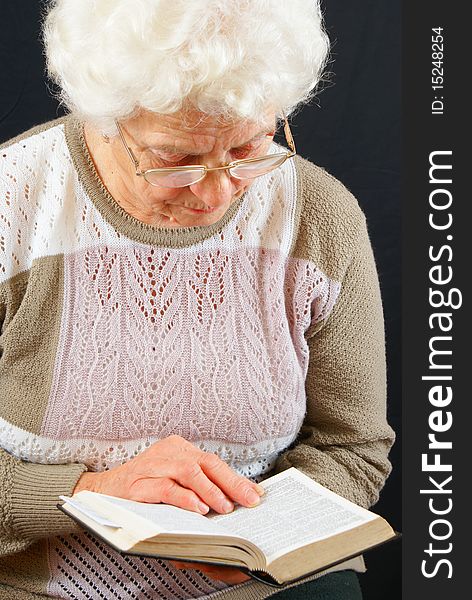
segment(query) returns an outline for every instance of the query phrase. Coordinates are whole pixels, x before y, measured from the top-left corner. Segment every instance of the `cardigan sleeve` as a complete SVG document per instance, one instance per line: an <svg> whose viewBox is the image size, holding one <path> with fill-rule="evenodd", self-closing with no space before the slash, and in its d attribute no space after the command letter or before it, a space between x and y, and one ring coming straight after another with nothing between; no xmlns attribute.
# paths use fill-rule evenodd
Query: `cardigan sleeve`
<svg viewBox="0 0 472 600"><path fill-rule="evenodd" d="M294 465L318 482L342 496L364 507L374 505L391 469L388 453L394 441L394 434L386 419L386 377L384 327L380 291L374 259L364 219L343 278L341 290L334 308L329 316L318 328L314 328L308 340L309 362L306 380L307 409L303 425L294 446L279 457L276 467L277 473Z"/></svg>
<svg viewBox="0 0 472 600"><path fill-rule="evenodd" d="M77 531L77 527L73 521L57 509L58 496L62 494L70 496L79 477L87 468L81 464L57 465L45 465L26 462L14 456L7 451L11 435L10 424L4 417L5 403L8 403L8 387L3 379L3 365L0 371L0 555L11 554L22 551L37 539ZM12 321L19 306L27 277L27 273L23 272L0 284L0 364L5 356L5 342L3 335L8 324ZM25 413L32 414L35 408L26 398L22 409ZM0 257L0 270L9 266L4 260L7 255L5 251ZM0 227L0 239L7 240L8 231ZM21 369L17 372L22 376Z"/></svg>
<svg viewBox="0 0 472 600"><path fill-rule="evenodd" d="M8 421L4 419L4 403L8 396L8 387L3 380L3 367L0 374L0 555L14 554L23 550L38 539L78 531L74 521L57 509L59 495L70 495L80 476L87 468L81 464L45 465L26 462L12 455L4 449L9 447L11 432ZM26 171L34 176L32 169L24 169L21 152L16 150L15 142L45 129L41 126L5 143L2 147L9 150L9 159L0 162L0 197L6 198L0 216L0 363L5 356L5 343L3 335L18 310L28 277L28 272L24 270L25 265L20 261L20 252L30 244L27 234L29 225L32 221L27 211L29 204L24 192L25 187L33 188L32 182L23 176ZM35 411L35 407L25 400L24 412L31 414Z"/></svg>
<svg viewBox="0 0 472 600"><path fill-rule="evenodd" d="M58 495L71 495L80 476L87 468L81 464L51 465L33 464L19 460L0 448L0 555L10 554L21 551L38 539L56 535L62 535L79 530L76 524L68 517L57 509Z"/></svg>

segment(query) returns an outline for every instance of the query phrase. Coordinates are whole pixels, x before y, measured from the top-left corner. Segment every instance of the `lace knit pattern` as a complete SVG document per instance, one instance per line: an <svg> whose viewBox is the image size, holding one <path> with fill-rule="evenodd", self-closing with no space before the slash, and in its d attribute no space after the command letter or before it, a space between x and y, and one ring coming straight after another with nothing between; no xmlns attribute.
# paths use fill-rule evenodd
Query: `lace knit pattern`
<svg viewBox="0 0 472 600"><path fill-rule="evenodd" d="M190 598L210 598L214 592L228 587L222 582L208 578L202 572L192 569L182 571L174 568L168 561L151 558L143 558L120 554L86 532L61 538L53 538L50 543L50 570L57 575L49 584L48 593L53 597L78 600L156 600L161 597L176 600L186 600Z"/></svg>
<svg viewBox="0 0 472 600"><path fill-rule="evenodd" d="M174 248L141 244L119 233L108 223L86 193L74 169L61 125L29 138L27 151L14 145L6 151L12 170L10 190L18 194L18 203L7 197L0 230L0 282L34 267L36 258L61 254L64 266L64 292L60 332L48 405L39 436L0 421L1 446L25 461L49 464L79 462L94 470L103 470L130 459L156 440L177 433L205 450L215 452L239 472L257 480L274 465L277 456L293 442L306 414L305 381L308 364L308 350L304 334L310 326L328 316L341 289L312 263L290 257L296 231L297 174L290 160L276 172L255 181L231 221L214 235L190 247ZM225 585L188 572L177 571L164 562L121 557L85 534L53 539L49 548L50 594L62 598L109 598L110 590L119 598L201 598ZM33 166L40 163L46 165L44 173ZM6 230L13 239L6 244Z"/></svg>
<svg viewBox="0 0 472 600"><path fill-rule="evenodd" d="M302 333L310 323L312 299L329 287L313 266L295 261L288 267L276 252L254 249L231 253L217 250L211 254L181 252L179 256L165 250L134 247L125 254L102 247L67 257L63 322L50 403L42 431L45 437L60 439L77 438L127 440L153 436L160 438L177 433L189 440L226 440L248 445L295 434L301 425L305 410L304 385L308 354Z"/></svg>

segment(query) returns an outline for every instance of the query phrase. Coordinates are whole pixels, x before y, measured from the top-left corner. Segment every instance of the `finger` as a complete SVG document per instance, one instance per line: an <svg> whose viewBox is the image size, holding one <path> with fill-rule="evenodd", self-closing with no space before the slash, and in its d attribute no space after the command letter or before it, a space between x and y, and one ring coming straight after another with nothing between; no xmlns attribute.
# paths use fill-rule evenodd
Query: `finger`
<svg viewBox="0 0 472 600"><path fill-rule="evenodd" d="M259 504L261 496L264 492L264 488L235 473L230 467L215 454L205 453L199 461L199 463L203 471L216 485L220 489L226 494L229 499L247 507L252 507Z"/></svg>
<svg viewBox="0 0 472 600"><path fill-rule="evenodd" d="M210 566L201 563L189 562L177 561L173 560L169 560L169 562L175 566L176 568L183 569L193 569L206 570L210 568Z"/></svg>
<svg viewBox="0 0 472 600"><path fill-rule="evenodd" d="M259 496L265 495L265 489L260 485L251 481L248 479L235 473L226 463L215 454L205 452L199 449L192 443L178 435L173 435L165 439L172 443L172 452L171 457L174 458L180 453L192 454L195 459L199 461L203 460L203 463L209 463L209 468L214 463L214 470L223 469L229 477L234 477L236 482L238 480L244 485L255 490Z"/></svg>
<svg viewBox="0 0 472 600"><path fill-rule="evenodd" d="M254 506L258 504L261 492L263 488L245 478L238 475L223 461L216 454L206 453L193 447L193 451L182 452L182 444L192 445L182 439L177 449L177 441L173 439L173 444L177 453L173 458L168 457L152 460L150 455L141 463L135 464L134 473L136 480L157 479L167 478L176 482L183 488L191 490L197 494L204 503L217 512L225 514L231 512L234 508L234 500L244 506ZM182 506L179 500L172 499L172 495L167 494L165 498L159 496L152 499L144 498L140 501L157 502L166 502L205 514L202 508L195 507L195 501Z"/></svg>
<svg viewBox="0 0 472 600"><path fill-rule="evenodd" d="M175 459L193 459L201 465L208 468L211 474L219 477L218 473L221 469L221 475L222 481L227 481L226 485L230 489L236 485L244 486L247 490L254 489L260 497L266 492L263 487L236 473L221 459L216 454L204 452L187 440L177 435L173 435L155 444L164 444L159 451L159 456ZM217 486L219 481L214 481L212 477L210 477ZM253 505L257 502L253 495ZM243 501L242 504L247 505L252 505ZM166 454L161 454L164 449ZM235 499L239 502L241 498ZM171 476L167 473L166 476Z"/></svg>
<svg viewBox="0 0 472 600"><path fill-rule="evenodd" d="M202 514L207 514L210 508L195 492L180 485L174 480L165 477L159 478L149 478L141 479L134 483L130 491L130 499L141 502L164 503Z"/></svg>
<svg viewBox="0 0 472 600"><path fill-rule="evenodd" d="M174 468L174 479L183 487L193 490L201 499L205 503L211 508L220 513L229 513L234 509L234 505L223 492L203 471L200 465L193 459L189 460L176 462Z"/></svg>
<svg viewBox="0 0 472 600"><path fill-rule="evenodd" d="M195 567L194 563L189 563L178 561L173 560L169 560L169 563L173 565L175 568L182 569L193 568Z"/></svg>
<svg viewBox="0 0 472 600"><path fill-rule="evenodd" d="M212 578L224 581L224 582L232 584L241 583L250 579L249 576L237 569L233 568L202 564L181 562L182 561L168 561L179 569L193 569L205 573Z"/></svg>
<svg viewBox="0 0 472 600"><path fill-rule="evenodd" d="M203 505L198 505L198 500L220 513L228 513L232 511L234 506L218 486L209 479L196 460L206 453L200 452L196 456L189 453L187 458L164 459L158 462L149 461L139 466L139 472L134 474L137 478L132 482L133 494L132 500L151 502L163 502L205 514L209 509L203 511Z"/></svg>
<svg viewBox="0 0 472 600"><path fill-rule="evenodd" d="M241 583L250 579L250 577L236 568L220 567L208 565L200 565L196 568L203 572L208 576L213 579L224 581L226 583L230 584L234 584Z"/></svg>

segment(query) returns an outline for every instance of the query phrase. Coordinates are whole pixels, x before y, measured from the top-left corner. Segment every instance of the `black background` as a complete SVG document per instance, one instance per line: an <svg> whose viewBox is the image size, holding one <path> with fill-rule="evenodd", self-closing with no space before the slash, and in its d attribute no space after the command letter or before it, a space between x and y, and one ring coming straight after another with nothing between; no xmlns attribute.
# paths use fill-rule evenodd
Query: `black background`
<svg viewBox="0 0 472 600"><path fill-rule="evenodd" d="M292 119L294 136L299 154L322 166L338 178L354 193L366 215L379 273L386 320L389 420L397 435L397 441L391 453L393 471L374 510L385 517L396 530L402 530L401 513L401 394L400 371L400 172L401 16L399 0L354 2L347 0L330 0L324 2L326 24L332 44L331 81L310 106L305 107ZM1 35L0 40L0 143L34 125L60 116L64 113L49 93L44 75L44 64L39 37L39 15L43 2L0 0ZM360 578L365 600L401 598L401 542L396 541L365 554L368 572Z"/></svg>

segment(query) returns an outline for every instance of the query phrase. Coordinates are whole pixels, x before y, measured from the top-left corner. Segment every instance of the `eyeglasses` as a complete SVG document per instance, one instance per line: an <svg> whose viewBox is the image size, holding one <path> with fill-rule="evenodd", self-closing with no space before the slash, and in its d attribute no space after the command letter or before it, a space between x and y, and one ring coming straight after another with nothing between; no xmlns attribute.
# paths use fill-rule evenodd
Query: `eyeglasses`
<svg viewBox="0 0 472 600"><path fill-rule="evenodd" d="M290 149L282 153L269 154L262 157L253 158L234 161L219 167L210 168L204 165L190 165L162 168L153 168L142 171L138 160L126 141L120 125L115 121L120 137L129 156L133 163L136 175L144 178L150 185L168 188L178 188L190 186L200 181L211 171L226 170L233 177L240 180L251 179L264 175L281 166L287 159L291 158L296 154L296 150L292 134L286 117L284 117L284 131L286 140Z"/></svg>

